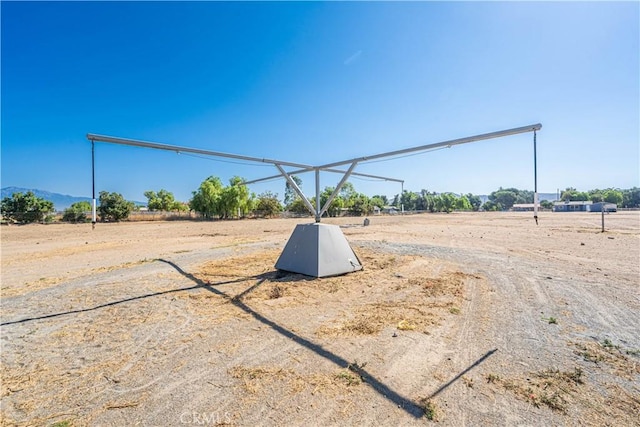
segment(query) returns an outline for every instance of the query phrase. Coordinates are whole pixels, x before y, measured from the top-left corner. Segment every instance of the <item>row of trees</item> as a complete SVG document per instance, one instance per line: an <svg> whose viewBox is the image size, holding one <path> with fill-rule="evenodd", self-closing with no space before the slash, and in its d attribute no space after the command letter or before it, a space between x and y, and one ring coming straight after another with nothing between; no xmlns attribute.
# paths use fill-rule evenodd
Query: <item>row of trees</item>
<svg viewBox="0 0 640 427"><path fill-rule="evenodd" d="M126 200L120 193L102 191L99 194L99 203L96 210L101 221L117 222L128 218L132 211L136 209L135 203ZM82 222L87 222L90 220L88 215L91 210L91 204L87 201L81 201L73 204L63 212L62 220L66 222L71 222L75 223Z"/></svg>
<svg viewBox="0 0 640 427"><path fill-rule="evenodd" d="M42 222L54 213L54 208L53 202L44 199L36 196L33 192L29 191L26 193L13 193L11 197L6 197L1 201L0 209L3 219L23 223Z"/></svg>
<svg viewBox="0 0 640 427"><path fill-rule="evenodd" d="M478 211L482 203L480 197L471 194L461 195L459 196L453 193L440 193L432 192L423 189L419 192L411 192L406 190L400 195L395 195L391 205L398 208L403 208L410 211L444 212L449 213L455 210Z"/></svg>
<svg viewBox="0 0 640 427"><path fill-rule="evenodd" d="M188 205L191 210L200 213L204 218L211 219L216 217L222 219L228 219L236 217L244 217L254 209L255 199L255 195L249 193L248 188L244 185L239 185L244 180L237 176L230 179L229 186L224 186L218 177L211 176L203 181L197 191L192 192L192 198Z"/></svg>
<svg viewBox="0 0 640 427"><path fill-rule="evenodd" d="M356 216L367 215L373 212L375 206L382 208L387 205L387 197L376 195L371 198L362 193L357 192L352 184L347 181L343 186L328 207L325 215L332 217L340 215L343 211L350 215ZM302 199L297 193L293 193L290 197L285 197L285 204L284 209L291 212L299 214L306 214L308 211ZM335 187L325 187L320 194L320 206L323 207L335 191ZM315 197L311 197L309 201L315 208L316 202Z"/></svg>
<svg viewBox="0 0 640 427"><path fill-rule="evenodd" d="M177 202L172 192L162 189L157 192L150 190L145 192L148 209L154 211L193 211L208 219L220 219L241 218L250 215L266 217L274 216L285 210L297 214L309 214L306 204L288 183L285 188L284 206L280 201L277 194L268 191L257 196L241 184L242 178L232 177L226 187L218 177L211 176L202 182L188 203ZM370 215L377 207L381 209L388 206L409 211L450 212L454 210L473 211L483 210L490 211L506 210L519 203L533 203L534 192L512 188L500 188L489 195L484 204L480 197L472 194L458 195L451 193L437 193L424 190L417 192L406 191L395 195L391 202L385 195L368 196L355 190L353 185L347 181L332 202L324 215L333 217L346 213L353 216ZM53 203L29 193L14 193L1 201L1 212L4 219L20 223L41 222L53 219L54 208ZM615 203L622 208L640 208L640 188L635 187L630 189L598 189L582 192L571 187L562 192L561 201L586 201ZM99 195L98 215L101 221L119 221L127 218L136 207L133 202L126 201L121 194L102 191ZM86 222L91 208L90 202L83 201L75 203L65 210L62 219L68 222ZM324 206L334 192L335 187L325 187L320 196L320 205ZM542 208L552 208L552 202L541 201ZM299 187L302 183L299 177L291 176ZM308 200L315 207L315 196Z"/></svg>
<svg viewBox="0 0 640 427"><path fill-rule="evenodd" d="M1 202L0 211L4 220L19 223L48 222L53 221L54 207L52 202L36 196L33 192L29 191L25 193L18 192L9 197L5 197ZM102 221L119 221L128 217L135 207L133 202L126 201L120 193L110 193L103 191L100 195L100 204L96 210ZM68 222L85 222L89 220L87 215L91 210L91 204L87 201L81 201L73 204L63 212L62 220Z"/></svg>
<svg viewBox="0 0 640 427"><path fill-rule="evenodd" d="M640 205L640 189L636 188L625 190L613 189L611 188L602 190L600 189L596 189L585 192L581 192L571 187L570 187L562 192L561 201L582 201L603 202L614 203L622 207L635 207Z"/></svg>

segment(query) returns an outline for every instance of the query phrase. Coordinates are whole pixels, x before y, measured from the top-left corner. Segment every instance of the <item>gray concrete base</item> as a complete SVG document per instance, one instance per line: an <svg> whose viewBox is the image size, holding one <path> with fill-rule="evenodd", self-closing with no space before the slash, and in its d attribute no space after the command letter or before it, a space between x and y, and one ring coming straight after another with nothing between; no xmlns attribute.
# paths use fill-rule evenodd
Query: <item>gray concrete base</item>
<svg viewBox="0 0 640 427"><path fill-rule="evenodd" d="M360 270L363 268L357 256L353 251L339 226L319 223L301 224L296 226L284 249L275 265L276 269L317 277L323 277L340 275Z"/></svg>

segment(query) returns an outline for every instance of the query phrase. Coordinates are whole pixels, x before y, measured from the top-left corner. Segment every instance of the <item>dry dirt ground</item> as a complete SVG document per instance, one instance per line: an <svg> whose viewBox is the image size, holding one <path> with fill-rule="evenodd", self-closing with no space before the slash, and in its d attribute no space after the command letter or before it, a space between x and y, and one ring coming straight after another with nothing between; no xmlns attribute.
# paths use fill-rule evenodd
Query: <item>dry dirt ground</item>
<svg viewBox="0 0 640 427"><path fill-rule="evenodd" d="M599 213L543 213L537 227L529 213L430 214L371 218L368 228L357 217L326 220L341 227L366 269L344 276L319 279L276 272L273 266L295 224L310 220L249 220L225 222L149 222L88 225L5 226L1 228L1 424L46 426L121 425L169 426L184 425L423 425L437 422L441 425L640 425L640 211L606 214L606 232L601 234Z"/></svg>

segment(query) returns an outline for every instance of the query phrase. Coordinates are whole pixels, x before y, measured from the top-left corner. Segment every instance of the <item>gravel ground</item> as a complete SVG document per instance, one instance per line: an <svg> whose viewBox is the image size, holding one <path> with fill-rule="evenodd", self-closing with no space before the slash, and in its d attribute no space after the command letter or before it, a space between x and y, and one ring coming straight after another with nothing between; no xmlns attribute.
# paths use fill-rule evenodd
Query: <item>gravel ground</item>
<svg viewBox="0 0 640 427"><path fill-rule="evenodd" d="M601 234L599 214L543 214L537 227L528 213L438 214L372 218L368 228L357 218L329 219L342 229L366 267L363 271L334 278L316 279L276 273L272 267L295 224L309 220L256 220L221 222L153 222L87 225L39 225L2 227L1 370L1 425L150 425L423 425L437 419L442 425L637 425L640 408L640 212L620 212L606 216L607 231Z"/></svg>

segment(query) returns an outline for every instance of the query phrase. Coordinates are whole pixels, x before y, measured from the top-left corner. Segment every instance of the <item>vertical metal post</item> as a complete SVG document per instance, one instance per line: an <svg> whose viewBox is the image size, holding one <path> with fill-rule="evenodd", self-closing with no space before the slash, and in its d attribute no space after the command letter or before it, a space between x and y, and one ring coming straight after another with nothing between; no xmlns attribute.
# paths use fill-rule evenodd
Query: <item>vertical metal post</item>
<svg viewBox="0 0 640 427"><path fill-rule="evenodd" d="M537 226L538 224L538 199L537 176L537 150L536 131L534 130L533 144L534 146L534 218Z"/></svg>
<svg viewBox="0 0 640 427"><path fill-rule="evenodd" d="M96 207L95 184L95 142L96 141L92 140L92 229L95 229L96 219Z"/></svg>
<svg viewBox="0 0 640 427"><path fill-rule="evenodd" d="M601 204L601 209L602 227L601 232L605 233L605 215L604 217L605 209L605 205L603 201Z"/></svg>
<svg viewBox="0 0 640 427"><path fill-rule="evenodd" d="M401 182L401 192L400 196L401 210L401 214L404 214L403 194L404 193L403 184L405 183Z"/></svg>
<svg viewBox="0 0 640 427"><path fill-rule="evenodd" d="M316 201L315 199L316 211L315 222L320 224L321 220L320 214L321 210L320 189L320 170L319 168L315 168L315 185Z"/></svg>

